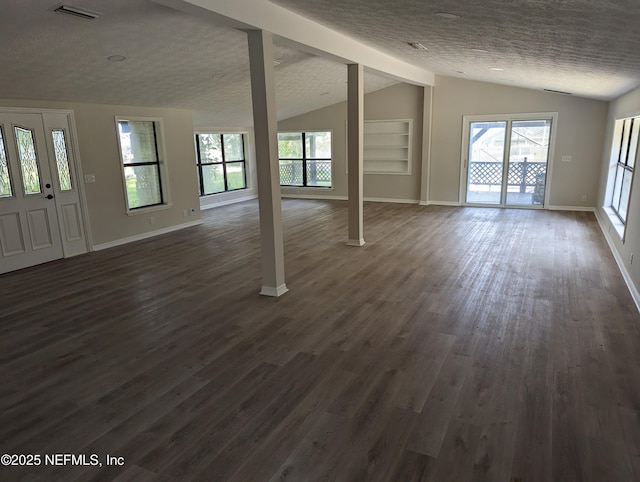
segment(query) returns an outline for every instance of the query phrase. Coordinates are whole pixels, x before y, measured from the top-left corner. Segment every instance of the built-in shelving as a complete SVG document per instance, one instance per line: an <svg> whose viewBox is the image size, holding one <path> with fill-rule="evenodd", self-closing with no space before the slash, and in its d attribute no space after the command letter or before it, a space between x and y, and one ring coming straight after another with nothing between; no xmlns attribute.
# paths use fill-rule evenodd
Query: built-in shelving
<svg viewBox="0 0 640 482"><path fill-rule="evenodd" d="M365 174L411 174L412 119L400 119L398 120L380 120L364 122L364 145L363 167Z"/></svg>

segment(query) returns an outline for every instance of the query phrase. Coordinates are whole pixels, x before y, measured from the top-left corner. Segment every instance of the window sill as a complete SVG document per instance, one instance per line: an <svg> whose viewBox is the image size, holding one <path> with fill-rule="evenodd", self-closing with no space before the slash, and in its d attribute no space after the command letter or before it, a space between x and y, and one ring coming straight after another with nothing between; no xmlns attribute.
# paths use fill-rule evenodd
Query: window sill
<svg viewBox="0 0 640 482"><path fill-rule="evenodd" d="M607 215L612 226L615 230L619 236L620 240L624 242L625 226L617 215L611 207L604 207L603 210Z"/></svg>
<svg viewBox="0 0 640 482"><path fill-rule="evenodd" d="M126 213L127 216L133 216L137 215L146 214L152 212L160 211L170 209L172 206L171 202L167 204L157 205L131 210L127 210Z"/></svg>

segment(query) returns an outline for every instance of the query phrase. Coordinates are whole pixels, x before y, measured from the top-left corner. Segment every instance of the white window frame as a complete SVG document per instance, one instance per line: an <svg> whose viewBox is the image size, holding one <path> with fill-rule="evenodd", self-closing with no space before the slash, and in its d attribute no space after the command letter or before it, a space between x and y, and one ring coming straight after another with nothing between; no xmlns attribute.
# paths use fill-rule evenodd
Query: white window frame
<svg viewBox="0 0 640 482"><path fill-rule="evenodd" d="M508 126L510 122L518 121L537 120L543 120L550 119L551 123L547 167L547 171L545 183L544 204L540 206L525 205L521 206L517 205L508 205L509 208L524 209L548 209L551 187L555 155L555 150L556 134L558 123L558 112L540 112L538 113L501 114L463 115L463 123L461 145L459 192L458 204L465 206L486 206L481 204L466 203L466 199L469 139L469 127L471 122L494 121L506 121ZM489 205L489 207L504 207L501 205Z"/></svg>
<svg viewBox="0 0 640 482"><path fill-rule="evenodd" d="M115 127L122 182L123 194L125 206L125 213L128 215L137 215L155 211L169 209L172 205L170 197L169 181L167 164L164 127L162 118L152 117L122 116L115 115ZM155 127L156 135L156 143L158 159L158 170L159 170L162 204L130 209L127 194L125 168L119 130L118 126L120 121L134 121L153 122Z"/></svg>

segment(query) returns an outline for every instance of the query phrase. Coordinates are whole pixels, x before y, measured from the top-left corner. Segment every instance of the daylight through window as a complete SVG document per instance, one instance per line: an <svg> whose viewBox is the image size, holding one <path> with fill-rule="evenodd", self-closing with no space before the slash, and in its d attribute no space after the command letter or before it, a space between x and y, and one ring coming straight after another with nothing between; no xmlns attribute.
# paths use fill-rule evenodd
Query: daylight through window
<svg viewBox="0 0 640 482"><path fill-rule="evenodd" d="M617 120L614 131L614 139L612 149L612 161L616 161L615 170L615 177L610 205L623 224L626 223L633 176L640 132L640 117L636 117Z"/></svg>
<svg viewBox="0 0 640 482"><path fill-rule="evenodd" d="M280 185L285 186L315 187L328 188L332 187L332 152L331 141L332 133L328 131L317 131L313 132L284 132L278 133L279 166L280 172Z"/></svg>
<svg viewBox="0 0 640 482"><path fill-rule="evenodd" d="M197 166L200 194L202 196L243 189L247 189L245 152L244 145L244 135L237 133L229 134L201 133L196 135Z"/></svg>
<svg viewBox="0 0 640 482"><path fill-rule="evenodd" d="M159 135L157 122L150 120L128 120L118 119L117 121L128 211L150 206L160 205L166 202L163 195L163 191L159 151Z"/></svg>

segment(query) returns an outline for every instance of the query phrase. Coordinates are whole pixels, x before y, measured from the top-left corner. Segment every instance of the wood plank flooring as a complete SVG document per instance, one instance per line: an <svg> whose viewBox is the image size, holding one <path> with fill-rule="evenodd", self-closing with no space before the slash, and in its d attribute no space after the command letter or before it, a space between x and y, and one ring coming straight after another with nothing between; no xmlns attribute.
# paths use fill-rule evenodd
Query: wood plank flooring
<svg viewBox="0 0 640 482"><path fill-rule="evenodd" d="M346 202L284 200L286 273L289 292L277 300L257 295L261 284L257 203L252 201L203 212L204 224L152 239L0 276L0 453L40 455L42 466L0 468L0 480L407 481L640 481L640 318L592 213L581 213L365 203L365 247L347 247ZM103 466L45 465L44 454L96 454ZM106 454L124 458L124 465L106 466Z"/></svg>

